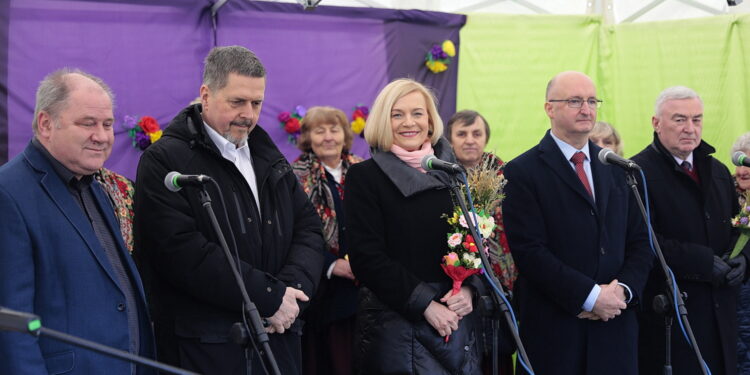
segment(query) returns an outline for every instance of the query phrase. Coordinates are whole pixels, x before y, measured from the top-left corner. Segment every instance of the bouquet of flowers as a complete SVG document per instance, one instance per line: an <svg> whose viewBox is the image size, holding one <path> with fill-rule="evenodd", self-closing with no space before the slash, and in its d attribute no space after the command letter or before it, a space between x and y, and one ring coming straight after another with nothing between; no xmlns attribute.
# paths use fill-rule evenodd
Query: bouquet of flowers
<svg viewBox="0 0 750 375"><path fill-rule="evenodd" d="M740 235L729 257L730 258L734 258L740 253L747 243L750 238L750 193L745 193L745 203L738 215L731 220L731 224L740 230Z"/></svg>
<svg viewBox="0 0 750 375"><path fill-rule="evenodd" d="M162 131L156 119L150 116L144 116L137 120L135 119L138 117L127 115L124 120L124 126L129 129L128 134L132 141L133 148L144 150L153 143L162 137Z"/></svg>
<svg viewBox="0 0 750 375"><path fill-rule="evenodd" d="M450 40L446 40L440 45L434 45L425 57L425 64L430 71L436 74L447 70L453 56L454 57L456 52L454 43Z"/></svg>
<svg viewBox="0 0 750 375"><path fill-rule="evenodd" d="M360 105L355 106L352 116L351 128L354 133L363 136L363 132L367 118L369 114L369 108L366 106L360 104Z"/></svg>
<svg viewBox="0 0 750 375"><path fill-rule="evenodd" d="M496 225L493 214L498 207L504 197L503 191L506 181L502 174L498 173L498 166L491 163L484 163L468 171L467 180L476 213L470 211L469 218L473 223L467 222L466 217L459 206L454 207L453 215L446 218L451 229L447 236L447 243L451 251L443 257L441 266L445 272L453 281L451 296L459 292L463 282L469 276L483 272L481 256L478 252L481 248L488 255L489 250L485 243L481 243L471 235L470 226L476 224L479 233L484 240L491 236Z"/></svg>
<svg viewBox="0 0 750 375"><path fill-rule="evenodd" d="M306 113L306 108L300 105L295 107L294 112L285 111L280 113L277 118L280 122L281 127L288 135L288 142L291 144L296 144L297 138L299 137L301 124L300 122Z"/></svg>

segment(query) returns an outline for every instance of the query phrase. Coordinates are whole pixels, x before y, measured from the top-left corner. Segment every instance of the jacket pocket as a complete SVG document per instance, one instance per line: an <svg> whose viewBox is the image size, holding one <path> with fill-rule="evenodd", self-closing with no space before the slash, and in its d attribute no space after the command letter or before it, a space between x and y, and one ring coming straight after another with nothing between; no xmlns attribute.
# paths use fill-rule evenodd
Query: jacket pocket
<svg viewBox="0 0 750 375"><path fill-rule="evenodd" d="M44 356L45 365L50 375L63 374L71 372L75 366L75 353L71 350L69 351L55 353Z"/></svg>

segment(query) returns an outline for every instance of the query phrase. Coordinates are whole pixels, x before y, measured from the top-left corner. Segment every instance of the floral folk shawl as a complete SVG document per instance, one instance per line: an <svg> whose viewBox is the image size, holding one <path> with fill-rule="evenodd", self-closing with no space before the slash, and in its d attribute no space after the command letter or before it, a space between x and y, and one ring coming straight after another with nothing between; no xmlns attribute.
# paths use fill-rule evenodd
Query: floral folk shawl
<svg viewBox="0 0 750 375"><path fill-rule="evenodd" d="M493 270L505 288L512 290L515 281L518 275L518 271L514 263L509 247L503 224L502 213L501 207L498 207L494 215L496 226L493 232L493 236L487 240L490 250L490 262ZM504 163L501 159L492 153L484 152L479 165L489 165L484 163L498 164L498 174L503 174Z"/></svg>
<svg viewBox="0 0 750 375"><path fill-rule="evenodd" d="M309 152L303 154L292 164L292 168L300 183L311 201L322 221L323 225L323 235L327 245L328 250L334 255L338 256L339 250L338 224L331 190L327 182L326 171L324 165L314 153ZM362 161L362 159L355 155L347 153L342 153L342 179L338 182L341 187L339 191L339 195L343 200L343 188L346 177L347 170L351 165Z"/></svg>
<svg viewBox="0 0 750 375"><path fill-rule="evenodd" d="M133 215L133 206L134 186L132 181L125 177L105 168L102 168L94 174L94 178L99 182L103 189L107 194L113 206L115 215L118 220L123 240L129 252L132 254L133 250L133 237L132 233Z"/></svg>

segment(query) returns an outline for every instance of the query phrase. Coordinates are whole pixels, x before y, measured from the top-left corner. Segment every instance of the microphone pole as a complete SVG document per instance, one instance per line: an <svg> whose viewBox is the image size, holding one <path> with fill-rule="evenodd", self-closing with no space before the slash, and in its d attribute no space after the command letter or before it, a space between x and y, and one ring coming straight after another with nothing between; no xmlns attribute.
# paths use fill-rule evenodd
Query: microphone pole
<svg viewBox="0 0 750 375"><path fill-rule="evenodd" d="M676 282L667 264L655 233L649 221L649 218L637 187L637 181L632 170L626 170L626 182L631 188L653 241L654 248L661 267L666 277L667 291L669 295L671 304L676 298L677 302L677 311L682 321L690 343L696 355L696 358L703 374L707 375L706 366L702 356L688 319L688 313L682 295ZM667 359L665 366L671 366L670 359Z"/></svg>
<svg viewBox="0 0 750 375"><path fill-rule="evenodd" d="M42 326L39 317L35 315L11 310L0 307L0 330L15 331L29 334L35 337L45 337L86 349L118 359L129 362L148 367L167 373L179 375L199 375L195 373L143 357L124 351L62 332L48 328Z"/></svg>
<svg viewBox="0 0 750 375"><path fill-rule="evenodd" d="M493 281L503 295L507 295L502 285L492 271L491 265L484 251L484 245L482 236L477 232L475 222L471 217L461 188L461 181L457 176L464 176L464 173L451 175L452 179L451 189L456 197L473 238L482 240L478 242L482 248L479 252L485 272ZM502 312L516 344L519 356L525 362L528 369L532 374L534 373L526 352L521 340L509 308L503 299L498 297L497 293L491 293L495 305L498 311ZM493 373L497 373L496 358L493 358ZM493 336L493 346L497 345L496 338ZM495 347L493 347L493 356L496 356ZM484 283L490 283L486 279ZM489 289L492 290L491 284Z"/></svg>
<svg viewBox="0 0 750 375"><path fill-rule="evenodd" d="M281 375L279 368L274 355L268 343L269 339L262 322L256 306L250 299L239 271L239 267L235 262L231 254L224 236L214 212L211 203L211 198L203 185L200 194L202 205L208 214L214 230L218 238L226 258L232 271L233 275L242 295L244 312L249 318L249 322L248 327L251 334L249 336L252 343L257 348L256 343L260 343L262 347L258 349L262 362L264 357L271 370L271 373L275 375Z"/></svg>

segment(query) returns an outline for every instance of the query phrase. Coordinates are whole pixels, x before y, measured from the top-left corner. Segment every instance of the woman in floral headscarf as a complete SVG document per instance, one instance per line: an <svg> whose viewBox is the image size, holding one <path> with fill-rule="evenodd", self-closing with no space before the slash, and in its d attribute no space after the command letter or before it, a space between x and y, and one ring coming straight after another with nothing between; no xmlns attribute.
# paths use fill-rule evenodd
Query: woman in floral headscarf
<svg viewBox="0 0 750 375"><path fill-rule="evenodd" d="M349 153L353 139L353 133L343 112L331 107L311 107L301 121L301 132L297 145L303 153L291 166L322 220L324 237L327 249L323 280L311 305L305 313L306 326L303 336L303 364L306 374L349 374L353 373L352 360L353 334L357 292L354 275L349 264L345 235L343 202L346 173L350 166L363 160Z"/></svg>

